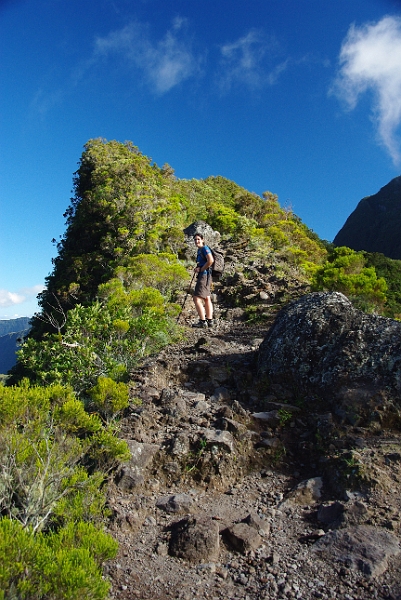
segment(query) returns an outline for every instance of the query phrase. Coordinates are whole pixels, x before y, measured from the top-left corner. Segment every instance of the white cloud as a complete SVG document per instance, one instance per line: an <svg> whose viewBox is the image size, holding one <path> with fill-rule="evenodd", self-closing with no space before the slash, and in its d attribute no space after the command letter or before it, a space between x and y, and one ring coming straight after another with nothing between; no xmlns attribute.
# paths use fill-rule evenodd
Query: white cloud
<svg viewBox="0 0 401 600"><path fill-rule="evenodd" d="M122 54L124 58L143 71L153 90L159 94L164 94L183 81L189 78L200 74L201 58L195 56L192 50L191 43L185 39L184 31L186 23L185 19L177 17L173 22L171 27L160 40L155 42L151 40L148 27L139 23L132 23L120 30L112 32L106 37L97 39L95 45L95 59L115 53Z"/></svg>
<svg viewBox="0 0 401 600"><path fill-rule="evenodd" d="M23 288L19 291L25 295L27 297L35 297L46 288L45 287L44 285L36 285L31 287Z"/></svg>
<svg viewBox="0 0 401 600"><path fill-rule="evenodd" d="M374 96L373 114L377 125L378 136L380 141L388 151L395 165L401 164L400 141L397 132L401 122L401 17L387 16L375 24L366 24L358 28L353 25L350 29L341 49L339 60L340 68L333 90L340 99L344 100L350 109L354 109L361 94L369 90L373 92Z"/></svg>
<svg viewBox="0 0 401 600"><path fill-rule="evenodd" d="M0 289L0 308L4 308L24 303L24 302L33 297L35 297L44 289L44 285L38 285L28 288L24 288L16 292L11 292L4 289Z"/></svg>
<svg viewBox="0 0 401 600"><path fill-rule="evenodd" d="M5 308L13 305L20 304L25 301L26 297L22 295L17 293L10 292L6 290L0 289L0 307Z"/></svg>
<svg viewBox="0 0 401 600"><path fill-rule="evenodd" d="M220 86L223 91L229 91L234 84L241 84L254 89L261 88L267 85L271 85L275 84L280 74L287 68L288 60L283 61L268 69L266 67L266 62L271 60L276 54L278 49L276 42L272 38L268 39L262 36L261 32L253 29L246 34L234 42L221 46L220 77Z"/></svg>
<svg viewBox="0 0 401 600"><path fill-rule="evenodd" d="M62 91L60 90L56 90L51 93L47 93L41 89L36 92L36 93L31 103L31 108L42 118L55 106L59 103L63 96Z"/></svg>

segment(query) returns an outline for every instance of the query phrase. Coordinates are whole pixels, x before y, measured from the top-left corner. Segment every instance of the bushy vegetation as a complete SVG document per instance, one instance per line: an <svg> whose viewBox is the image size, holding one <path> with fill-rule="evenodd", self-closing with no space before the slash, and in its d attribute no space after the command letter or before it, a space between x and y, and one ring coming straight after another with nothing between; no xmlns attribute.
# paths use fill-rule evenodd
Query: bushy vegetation
<svg viewBox="0 0 401 600"><path fill-rule="evenodd" d="M387 283L383 277L378 278L374 267L370 267L366 266L366 260L363 253L354 251L346 247L337 247L330 252L327 261L319 268L314 273L312 279L312 289L319 290L340 291L350 298L356 306L368 312L382 309L386 300Z"/></svg>
<svg viewBox="0 0 401 600"><path fill-rule="evenodd" d="M139 273L143 285L154 287L164 294L173 292L183 282L179 264L173 262L183 246L183 229L196 220L205 220L224 236L245 239L258 246L261 252L274 251L301 268L308 263L321 263L326 255L325 244L289 210L281 208L275 195L267 192L261 197L220 176L199 180L178 180L168 164L160 168L129 142L125 143L95 139L86 144L78 169L74 176L74 196L66 213L66 232L57 245L58 254L54 261L53 271L46 280L46 288L40 297L40 304L44 312L54 312L55 296L65 312L78 303L85 307L95 301L99 286L118 276L135 280ZM33 337L41 338L44 331L51 331L38 319L33 320ZM157 254L159 258L158 265L152 264Z"/></svg>
<svg viewBox="0 0 401 600"><path fill-rule="evenodd" d="M101 565L105 560L115 557L117 550L117 542L91 524L83 522L72 523L56 532L45 534L41 532L35 535L28 529L23 527L18 521L2 518L0 522L0 600L10 600L16 598L20 600L66 600L82 600L83 598L93 600L103 600L108 596L109 584L101 577Z"/></svg>
<svg viewBox="0 0 401 600"><path fill-rule="evenodd" d="M118 417L130 403L127 384L131 372L143 359L179 338L177 294L189 282L184 257L184 228L196 220L205 220L226 239L244 244L256 260L277 265L282 272L289 268L315 289L340 290L362 308L401 313L399 300L401 263L343 248L331 249L288 208L281 208L276 195L266 191L261 197L220 176L199 180L178 180L169 164L160 168L130 143L93 139L86 144L74 180L74 196L66 212L66 231L56 246L58 252L40 298L40 312L33 318L30 336L20 348L17 365L7 382L9 387L0 386L0 455L2 467L0 478L0 599L101 599L107 596L108 585L101 575L102 562L116 554L116 543L102 531L107 513L105 509L105 489L108 473L129 456L127 445L118 438Z"/></svg>
<svg viewBox="0 0 401 600"><path fill-rule="evenodd" d="M143 357L156 351L176 338L178 331L175 323L178 307L174 303L175 296L188 282L188 272L178 258L183 248L183 229L196 220L204 219L224 236L247 243L256 255L291 265L305 278L326 259L326 245L289 210L281 208L275 195L267 191L261 197L222 177L210 177L204 180L178 180L168 164L160 168L129 142L123 144L97 139L87 142L74 178L74 196L66 213L66 232L57 245L58 254L54 260L53 272L48 276L46 288L40 296L41 312L33 318L31 335L19 352L19 361L10 382L16 383L23 377L44 385L55 383L71 385L80 396L95 385L98 377L109 377L117 382L127 380L130 371Z"/></svg>
<svg viewBox="0 0 401 600"><path fill-rule="evenodd" d="M107 515L104 485L108 469L119 461L128 459L129 453L126 443L116 437L112 426L95 413L89 414L70 388L57 385L45 387L33 386L25 379L19 387L0 387L0 512L0 598L41 599L52 598L105 598L110 587L102 577L101 566L104 560L114 557L117 550L117 543L103 531L104 520ZM110 398L118 398L113 413L125 406L120 397L125 396L123 390L118 389L119 396L113 388L114 382L100 380L93 391L95 400L105 405L103 390L109 386L108 394Z"/></svg>
<svg viewBox="0 0 401 600"><path fill-rule="evenodd" d="M17 353L19 362L16 372L21 371L35 383L45 385L56 383L71 385L77 394L82 395L94 386L99 377L108 377L116 381L127 381L130 370L137 365L140 359L149 354L156 351L174 339L177 334L177 329L171 316L167 311L163 299L157 290L146 288L138 292L134 291L129 294L120 290L122 283L116 280L103 288L102 292L105 296L112 288L113 292L106 300L97 301L86 307L79 305L68 312L65 326L62 333L52 334L45 334L41 340L30 338L25 342Z"/></svg>
<svg viewBox="0 0 401 600"><path fill-rule="evenodd" d="M374 268L379 278L385 279L387 285L386 296L386 302L382 310L382 315L400 320L401 318L401 260L397 260L389 258L379 253L373 253L363 252L366 262L366 266Z"/></svg>

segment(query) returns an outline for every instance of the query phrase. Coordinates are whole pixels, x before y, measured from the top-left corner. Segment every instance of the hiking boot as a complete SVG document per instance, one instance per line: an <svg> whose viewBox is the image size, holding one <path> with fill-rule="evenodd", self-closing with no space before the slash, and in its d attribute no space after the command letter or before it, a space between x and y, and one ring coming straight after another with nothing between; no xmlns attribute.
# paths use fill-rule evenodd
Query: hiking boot
<svg viewBox="0 0 401 600"><path fill-rule="evenodd" d="M207 325L209 328L213 328L214 327L214 323L213 319L207 319L206 322L207 320Z"/></svg>
<svg viewBox="0 0 401 600"><path fill-rule="evenodd" d="M197 323L193 324L192 325L193 328L207 328L208 326L208 324L206 320L199 320Z"/></svg>

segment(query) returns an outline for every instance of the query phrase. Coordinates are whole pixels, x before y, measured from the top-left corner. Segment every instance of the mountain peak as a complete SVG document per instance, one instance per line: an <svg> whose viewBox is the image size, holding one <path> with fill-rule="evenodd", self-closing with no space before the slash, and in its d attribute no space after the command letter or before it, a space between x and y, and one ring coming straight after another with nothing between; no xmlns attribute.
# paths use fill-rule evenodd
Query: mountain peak
<svg viewBox="0 0 401 600"><path fill-rule="evenodd" d="M344 225L334 238L333 243L337 246L347 246L357 251L364 250L368 252L377 252L394 259L401 259L401 244L400 240L401 220L401 176L397 176L374 195L363 198L348 218Z"/></svg>

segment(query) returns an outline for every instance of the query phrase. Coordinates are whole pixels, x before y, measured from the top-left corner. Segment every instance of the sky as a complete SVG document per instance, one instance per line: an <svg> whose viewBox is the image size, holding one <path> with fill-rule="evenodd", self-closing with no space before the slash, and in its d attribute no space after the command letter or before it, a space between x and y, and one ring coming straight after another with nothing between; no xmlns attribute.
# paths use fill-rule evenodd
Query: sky
<svg viewBox="0 0 401 600"><path fill-rule="evenodd" d="M72 198L73 178L86 142L94 138L132 142L158 165L170 164L178 177L187 179L221 175L258 194L269 191L277 195L281 206L290 208L322 238L331 241L362 198L373 194L401 173L401 0L393 0L115 0L0 0L0 319L32 315L37 309L36 297L52 269L52 259L58 254L53 242L65 233L64 213Z"/></svg>

